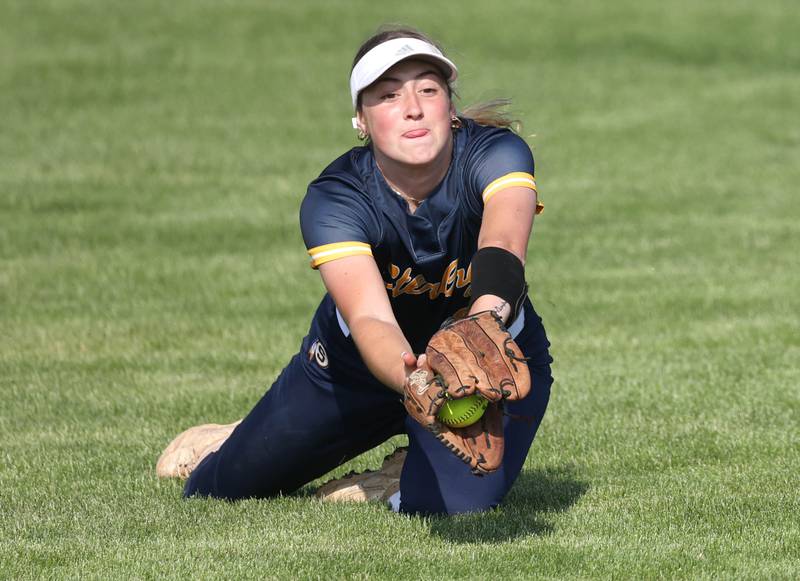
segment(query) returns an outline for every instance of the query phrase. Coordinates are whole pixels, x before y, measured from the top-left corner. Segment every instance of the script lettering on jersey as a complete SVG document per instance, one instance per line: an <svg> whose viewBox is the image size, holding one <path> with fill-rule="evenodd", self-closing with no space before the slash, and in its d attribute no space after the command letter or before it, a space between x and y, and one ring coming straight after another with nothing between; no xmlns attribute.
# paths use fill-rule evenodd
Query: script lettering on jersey
<svg viewBox="0 0 800 581"><path fill-rule="evenodd" d="M428 282L423 275L413 275L411 267L401 271L400 267L390 263L390 274L392 282L386 282L386 288L390 291L393 298L403 294L416 295L427 294L432 301L441 295L451 297L455 289L467 287L463 295L469 298L471 289L470 285L471 279L471 263L466 270L458 267L458 260L452 260L445 269L439 282Z"/></svg>

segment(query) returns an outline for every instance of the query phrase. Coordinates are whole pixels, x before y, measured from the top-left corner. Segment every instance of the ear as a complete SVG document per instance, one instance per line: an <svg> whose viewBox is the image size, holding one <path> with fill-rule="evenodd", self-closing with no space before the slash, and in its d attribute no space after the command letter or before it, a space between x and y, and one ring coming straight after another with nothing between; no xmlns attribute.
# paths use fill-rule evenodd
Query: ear
<svg viewBox="0 0 800 581"><path fill-rule="evenodd" d="M454 104L451 101L450 108L450 117L452 118L456 116L457 114L457 112Z"/></svg>
<svg viewBox="0 0 800 581"><path fill-rule="evenodd" d="M362 113L359 109L356 113L356 121L357 129L361 132L368 136L369 133L367 123Z"/></svg>

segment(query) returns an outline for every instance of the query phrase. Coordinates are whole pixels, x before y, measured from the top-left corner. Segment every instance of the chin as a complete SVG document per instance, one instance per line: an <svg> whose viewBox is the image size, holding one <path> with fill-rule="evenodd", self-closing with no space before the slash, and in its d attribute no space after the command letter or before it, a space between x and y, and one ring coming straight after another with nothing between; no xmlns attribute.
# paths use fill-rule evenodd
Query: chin
<svg viewBox="0 0 800 581"><path fill-rule="evenodd" d="M415 156L407 156L403 161L408 165L427 165L431 163L436 159L436 155L428 155L422 156L419 155Z"/></svg>
<svg viewBox="0 0 800 581"><path fill-rule="evenodd" d="M440 149L426 147L426 148L415 151L411 151L402 156L404 162L410 165L426 165L435 161L441 154L443 150L441 147Z"/></svg>

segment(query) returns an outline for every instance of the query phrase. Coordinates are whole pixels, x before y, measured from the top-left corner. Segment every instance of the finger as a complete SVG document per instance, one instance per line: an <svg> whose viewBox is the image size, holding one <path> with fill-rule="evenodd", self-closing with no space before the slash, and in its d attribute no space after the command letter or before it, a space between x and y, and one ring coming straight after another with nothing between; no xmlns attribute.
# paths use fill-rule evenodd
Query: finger
<svg viewBox="0 0 800 581"><path fill-rule="evenodd" d="M406 351L401 352L401 358L405 366L413 369L417 367L417 357L413 354Z"/></svg>
<svg viewBox="0 0 800 581"><path fill-rule="evenodd" d="M425 354L421 354L417 359L417 360L416 364L418 368L425 367L427 364L427 357Z"/></svg>

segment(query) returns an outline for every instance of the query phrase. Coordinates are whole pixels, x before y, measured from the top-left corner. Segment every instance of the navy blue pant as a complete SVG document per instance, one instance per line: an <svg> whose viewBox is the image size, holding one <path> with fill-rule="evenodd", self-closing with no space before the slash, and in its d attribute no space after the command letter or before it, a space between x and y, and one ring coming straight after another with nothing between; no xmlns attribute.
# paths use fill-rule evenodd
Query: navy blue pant
<svg viewBox="0 0 800 581"><path fill-rule="evenodd" d="M451 514L482 511L497 506L507 494L520 472L548 403L552 381L547 339L540 321L531 308L526 314L533 317L515 340L529 360L533 389L523 401L507 403L508 414L530 417L529 421L505 417L505 450L503 464L497 472L481 477L473 475L468 466L459 460L426 430L407 415L399 394L377 383L355 385L330 382L315 374L305 358L305 348L293 358L272 386L216 453L209 455L192 473L185 487L184 496L200 495L228 499L261 498L290 493L397 434L408 433L409 449L401 477L401 512L424 514Z"/></svg>

